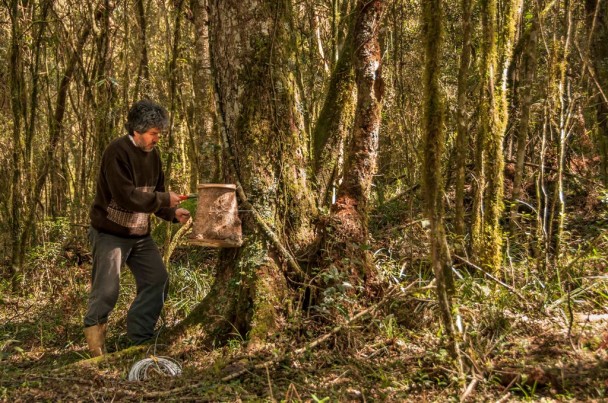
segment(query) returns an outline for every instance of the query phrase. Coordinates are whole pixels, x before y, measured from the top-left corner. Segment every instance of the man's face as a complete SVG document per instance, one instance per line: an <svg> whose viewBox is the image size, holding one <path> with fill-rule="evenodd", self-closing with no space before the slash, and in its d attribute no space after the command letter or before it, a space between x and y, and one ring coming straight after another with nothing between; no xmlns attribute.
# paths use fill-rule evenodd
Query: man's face
<svg viewBox="0 0 608 403"><path fill-rule="evenodd" d="M134 130L133 138L136 145L142 150L146 152L151 152L154 148L157 143L158 143L161 130L157 128L151 128L144 133L140 133Z"/></svg>

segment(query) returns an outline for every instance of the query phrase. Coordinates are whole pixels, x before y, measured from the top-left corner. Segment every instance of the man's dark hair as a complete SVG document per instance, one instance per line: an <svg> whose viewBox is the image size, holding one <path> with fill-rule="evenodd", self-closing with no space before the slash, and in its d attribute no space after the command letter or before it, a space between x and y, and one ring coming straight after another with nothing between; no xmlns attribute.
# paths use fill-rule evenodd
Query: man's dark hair
<svg viewBox="0 0 608 403"><path fill-rule="evenodd" d="M133 136L135 131L142 134L152 128L157 128L164 131L169 125L168 111L160 105L150 100L142 100L135 103L128 112L127 121L125 127L129 135Z"/></svg>

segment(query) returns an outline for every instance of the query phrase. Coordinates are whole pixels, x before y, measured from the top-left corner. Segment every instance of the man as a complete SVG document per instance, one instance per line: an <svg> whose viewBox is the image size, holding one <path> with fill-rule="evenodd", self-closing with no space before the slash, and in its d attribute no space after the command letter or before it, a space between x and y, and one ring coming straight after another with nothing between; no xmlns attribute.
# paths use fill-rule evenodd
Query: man
<svg viewBox="0 0 608 403"><path fill-rule="evenodd" d="M118 298L121 266L126 263L135 277L137 294L127 314L127 335L132 342L139 344L151 339L168 291L168 275L157 247L150 235L150 217L152 213L166 221L186 223L190 216L188 210L177 207L180 200L180 195L165 191L164 179L159 152L155 147L163 130L168 127L168 113L163 107L151 101L143 100L134 104L129 112L125 126L128 134L111 142L104 152L97 181L96 195L90 211L91 224L89 235L93 254L92 283L87 312L84 318L84 332L91 356L103 355L108 316L114 308Z"/></svg>

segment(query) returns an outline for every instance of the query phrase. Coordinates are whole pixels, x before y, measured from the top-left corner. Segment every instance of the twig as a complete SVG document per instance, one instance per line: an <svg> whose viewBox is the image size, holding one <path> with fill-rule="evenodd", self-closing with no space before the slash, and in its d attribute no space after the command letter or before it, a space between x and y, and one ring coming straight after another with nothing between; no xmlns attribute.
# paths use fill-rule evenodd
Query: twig
<svg viewBox="0 0 608 403"><path fill-rule="evenodd" d="M570 285L571 284L567 283L567 305L568 311L567 309L568 315L568 331L567 335L573 349L574 350L575 348L574 344L572 340L572 330L574 323L574 316L572 307L571 292Z"/></svg>
<svg viewBox="0 0 608 403"><path fill-rule="evenodd" d="M502 286L506 288L517 296L523 300L524 298L522 294L518 292L515 288L505 283L492 275L473 263L464 258L457 255L452 255L463 262L469 266L483 273L487 277Z"/></svg>
<svg viewBox="0 0 608 403"><path fill-rule="evenodd" d="M460 402L464 402L473 393L478 382L478 378L473 378L473 379L469 384L460 398Z"/></svg>
<svg viewBox="0 0 608 403"><path fill-rule="evenodd" d="M272 401L276 400L274 399L272 385L268 368L268 365L265 366L267 378L269 390L270 398L271 402Z"/></svg>
<svg viewBox="0 0 608 403"><path fill-rule="evenodd" d="M165 253L164 259L163 259L166 267L169 268L169 261L178 243L185 233L191 228L193 223L192 218L189 218L186 224L183 225L176 233L171 240L167 249Z"/></svg>

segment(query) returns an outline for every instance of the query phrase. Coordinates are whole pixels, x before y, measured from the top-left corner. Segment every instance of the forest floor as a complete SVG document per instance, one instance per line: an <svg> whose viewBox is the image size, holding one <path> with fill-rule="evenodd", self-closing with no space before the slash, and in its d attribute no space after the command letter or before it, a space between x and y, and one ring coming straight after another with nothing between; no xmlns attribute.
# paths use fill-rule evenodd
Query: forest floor
<svg viewBox="0 0 608 403"><path fill-rule="evenodd" d="M470 386L468 401L513 401L517 400L572 401L602 400L608 387L608 354L601 344L607 321L579 317L569 338L567 324L558 318L545 315L530 316L510 313L500 314L501 329L485 329L484 342L469 340L462 352L475 367L468 369L465 383L459 381L458 371L434 333L439 329L426 323L409 329L398 323L393 313L380 311L340 331L323 343L299 355L288 357L282 355L301 346L293 342L280 341L262 350L250 351L237 342L212 350L185 343L157 347L156 355L170 357L180 364L183 372L179 377L161 376L152 369L147 381L127 381L128 373L134 363L148 356L154 346L126 349L99 359L89 360L76 323L69 328L57 319L64 316L56 311L67 307L50 300L42 311L32 300L4 299L2 306L2 357L0 375L0 398L6 401L246 401L457 401L463 396L466 386ZM46 336L67 341L62 347L51 340L44 342L45 333L55 330L56 334ZM225 378L242 370L248 370L230 381ZM19 317L6 317L9 312L20 312Z"/></svg>
<svg viewBox="0 0 608 403"><path fill-rule="evenodd" d="M85 247L66 246L65 238L31 252L20 295L9 293L6 280L0 294L0 401L304 401L309 402L362 401L602 401L608 394L608 279L604 274L607 260L601 252L607 250L606 227L579 225L587 235L579 243L571 242L568 257L549 272L535 260L517 258L514 248L507 252L507 266L501 276L503 284L487 278L467 265L455 265L457 321L464 367L460 372L444 346L427 262L423 258L428 247L423 220L412 220L407 226L396 227L375 223L374 255L388 291L384 298L361 305L361 310L377 307L354 321L352 315L333 318L341 326L338 330L304 318L287 326L287 330L263 348L251 349L237 337L221 348L200 347L194 339L174 341L170 344L125 348L124 314L134 292L133 280L127 272L122 278L122 293L115 314L109 324L108 347L112 353L100 359L88 359L81 324L86 302L90 265ZM205 295L212 280L213 255L180 246L170 270L173 285L162 322L165 328L176 324ZM152 368L146 381L128 381L128 373L135 363L151 355L169 357L181 366L181 376L165 376ZM309 344L327 335L317 346Z"/></svg>

